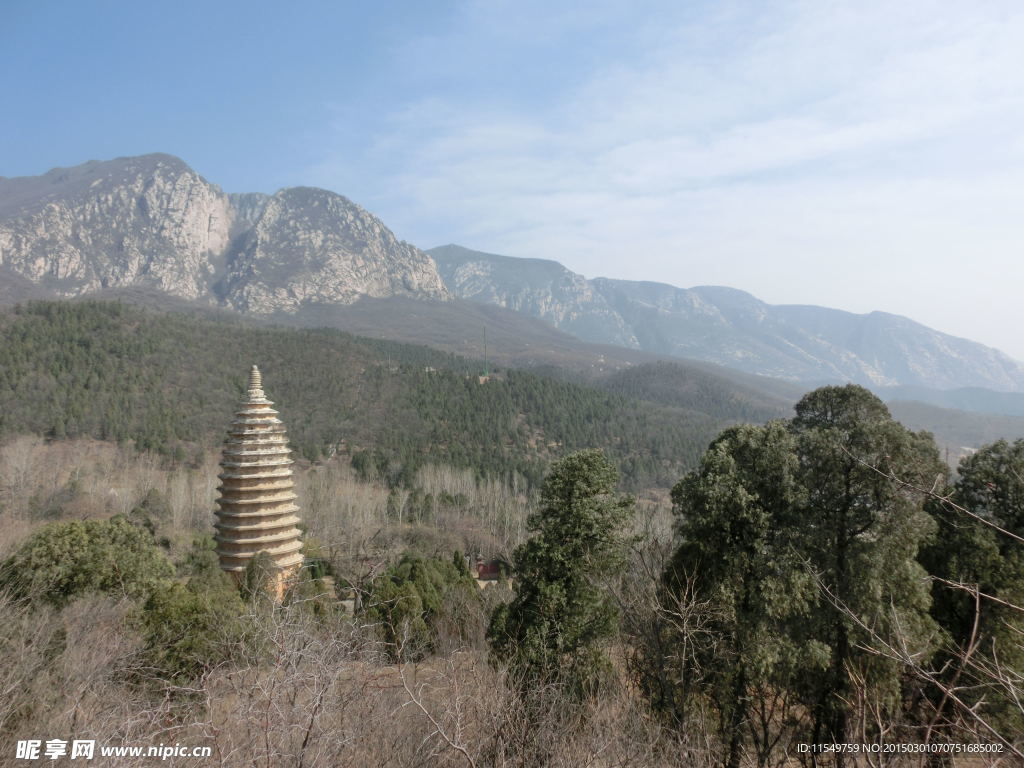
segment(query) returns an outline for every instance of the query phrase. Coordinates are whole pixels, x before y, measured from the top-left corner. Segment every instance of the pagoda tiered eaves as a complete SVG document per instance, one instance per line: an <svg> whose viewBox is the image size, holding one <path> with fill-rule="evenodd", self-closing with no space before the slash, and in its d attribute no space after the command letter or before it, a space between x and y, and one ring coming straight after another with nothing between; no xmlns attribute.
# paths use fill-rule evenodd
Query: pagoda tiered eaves
<svg viewBox="0 0 1024 768"><path fill-rule="evenodd" d="M257 367L253 366L250 376L247 398L235 415L224 447L221 468L215 539L221 568L240 577L249 562L261 552L268 553L278 573L277 590L280 594L284 582L302 563L298 510L292 477L292 461L285 428L263 391L261 375Z"/></svg>

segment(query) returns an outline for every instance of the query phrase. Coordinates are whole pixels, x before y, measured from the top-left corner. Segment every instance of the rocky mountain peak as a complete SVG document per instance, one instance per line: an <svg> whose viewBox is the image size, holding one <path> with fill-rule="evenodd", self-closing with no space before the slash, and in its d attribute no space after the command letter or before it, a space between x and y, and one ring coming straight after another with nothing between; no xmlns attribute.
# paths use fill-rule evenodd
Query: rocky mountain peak
<svg viewBox="0 0 1024 768"><path fill-rule="evenodd" d="M399 295L443 299L449 296L432 260L420 250L400 240L376 217L340 194L312 187L296 187L282 189L263 203L262 211L252 228L243 236L225 284L224 298L233 306L244 311L265 313L294 311L304 303L351 303L363 295L378 298Z"/></svg>
<svg viewBox="0 0 1024 768"><path fill-rule="evenodd" d="M226 249L234 215L227 197L176 157L157 154L87 164L70 168L56 168L41 176L0 180L0 263L61 295L78 295L108 288L145 285L195 300L204 294L209 272L208 257Z"/></svg>
<svg viewBox="0 0 1024 768"><path fill-rule="evenodd" d="M183 298L225 303L252 312L294 311L305 302L349 303L364 295L379 297L398 295L444 299L448 295L431 259L413 246L399 241L377 218L341 195L307 186L285 189L272 196L257 194L226 195L175 156L154 154L53 169L42 176L0 179L0 268L60 296L75 296L110 288L146 286Z"/></svg>
<svg viewBox="0 0 1024 768"><path fill-rule="evenodd" d="M605 342L634 348L640 346L634 335L590 281L555 261L540 259L517 258L477 252L457 245L448 245L431 249L429 253L437 263L439 271L448 289L458 297L497 305L547 320L563 330L587 340L600 339Z"/></svg>

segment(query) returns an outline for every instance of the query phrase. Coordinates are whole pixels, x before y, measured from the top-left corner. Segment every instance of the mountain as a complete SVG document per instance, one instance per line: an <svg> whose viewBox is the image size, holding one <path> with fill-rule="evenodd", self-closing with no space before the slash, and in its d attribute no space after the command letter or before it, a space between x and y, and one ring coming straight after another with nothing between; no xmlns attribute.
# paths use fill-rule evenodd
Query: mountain
<svg viewBox="0 0 1024 768"><path fill-rule="evenodd" d="M938 407L980 414L1024 417L1024 393L1006 392L997 392L982 388L962 388L947 390L938 390L922 387L889 387L876 390L879 395L888 401L916 401Z"/></svg>
<svg viewBox="0 0 1024 768"><path fill-rule="evenodd" d="M310 304L293 313L280 312L260 317L261 321L290 326L334 328L355 334L401 342L425 345L472 359L480 369L486 363L509 367L540 369L576 381L591 382L625 368L657 363L674 363L696 376L706 377L716 385L730 392L734 387L757 392L775 402L789 404L796 401L806 389L794 383L752 374L701 361L679 359L620 346L586 342L539 319L498 306L457 299L442 302L419 300L399 296L380 299L365 297L350 305ZM117 292L109 297L123 300L123 294ZM483 360L485 331L487 359ZM135 303L152 306L149 299Z"/></svg>
<svg viewBox="0 0 1024 768"><path fill-rule="evenodd" d="M321 189L300 187L281 190L263 204L255 223L238 238L220 294L228 304L240 310L261 313L293 309L307 302L349 304L364 296L379 297L400 294L442 299L447 294L432 261L416 248L399 240L377 219L344 197Z"/></svg>
<svg viewBox="0 0 1024 768"><path fill-rule="evenodd" d="M265 314L283 309L294 311L309 301L351 302L362 296L408 296L433 299L449 298L432 260L421 251L396 239L380 220L343 196L319 189L293 188L272 195L226 195L174 156L155 154L55 169L39 177L0 178L0 268L57 296L77 296L114 288L151 287L174 296Z"/></svg>
<svg viewBox="0 0 1024 768"><path fill-rule="evenodd" d="M726 388L714 378L673 363L660 362L633 366L612 372L594 383L601 389L637 400L696 411L714 419L729 419L760 423L775 418L788 418L799 396L781 392L769 393L732 379ZM952 466L963 456L999 439L1013 440L1024 438L1024 416L974 412L909 400L887 399L887 405L894 418L909 429L930 431ZM1015 398L1023 396L993 392Z"/></svg>
<svg viewBox="0 0 1024 768"><path fill-rule="evenodd" d="M10 270L61 295L78 295L112 287L145 284L178 296L195 299L205 294L212 271L210 256L224 253L229 246L235 217L228 198L176 158L166 155L151 155L54 169L40 177L0 178L0 262Z"/></svg>
<svg viewBox="0 0 1024 768"><path fill-rule="evenodd" d="M257 362L300 454L311 460L337 452L353 456L360 452L395 483L411 484L423 464L441 463L507 479L519 474L530 486L539 484L551 459L577 448L602 447L617 462L630 489L667 488L695 464L709 441L727 425L748 417L751 412L766 416L783 415L788 407L712 374L681 373L693 385L691 397L681 391L664 405L633 396L617 385L595 386L526 370L503 369L484 383L479 383L477 362L425 347L357 337L331 329L283 328L229 315L158 312L120 303L86 300L33 302L0 312L0 440L18 434L128 441L143 449L186 456L198 445L213 447L220 442L243 388L249 366Z"/></svg>
<svg viewBox="0 0 1024 768"><path fill-rule="evenodd" d="M290 324L322 324L440 346L469 355L480 348L484 326L492 333L491 355L515 364L556 365L569 358L577 370L608 370L667 357L696 359L764 378L784 379L803 387L831 381L856 381L877 389L885 387L974 388L1012 392L1024 390L1022 367L994 349L939 333L901 317L879 313L859 315L816 307L770 306L739 290L711 287L685 289L658 283L585 278L552 261L516 259L447 246L426 253L396 238L380 220L340 194L301 186L269 194L226 194L174 156L155 154L55 169L38 177L0 178L0 306L32 298L133 295L137 304L159 295Z"/></svg>
<svg viewBox="0 0 1024 768"><path fill-rule="evenodd" d="M706 360L737 369L814 385L827 382L851 381L872 387L914 386L935 388L978 387L1006 391L1024 391L1024 367L999 351L977 343L940 333L906 318L879 312L862 315L814 306L772 306L741 290L709 286L686 289L660 283L597 278L588 280L553 261L506 257L449 245L426 251L434 258L449 291L460 298L500 305L531 314L589 341L622 345L673 356Z"/></svg>
<svg viewBox="0 0 1024 768"><path fill-rule="evenodd" d="M1001 439L1013 441L1024 437L1024 417L1001 414L989 414L942 407L914 401L894 400L887 403L894 418L909 428L916 430L926 430L932 433L937 443L945 451L952 464L960 457L972 453L981 447Z"/></svg>

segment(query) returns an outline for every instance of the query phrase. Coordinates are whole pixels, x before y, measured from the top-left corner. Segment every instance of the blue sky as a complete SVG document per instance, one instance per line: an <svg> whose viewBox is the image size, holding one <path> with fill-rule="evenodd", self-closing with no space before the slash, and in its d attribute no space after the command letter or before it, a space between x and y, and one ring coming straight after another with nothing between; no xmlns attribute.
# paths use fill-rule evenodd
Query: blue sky
<svg viewBox="0 0 1024 768"><path fill-rule="evenodd" d="M774 303L814 303L860 312L880 310L904 314L941 330L982 341L1024 360L1024 210L1024 7L1017 0L952 2L676 2L597 0L591 3L513 2L87 2L6 1L0 4L0 176L35 174L60 165L155 151L174 153L227 191L266 191L300 183L333 188L378 214L399 236L424 248L450 242L497 253L553 258L586 275L738 287Z"/></svg>

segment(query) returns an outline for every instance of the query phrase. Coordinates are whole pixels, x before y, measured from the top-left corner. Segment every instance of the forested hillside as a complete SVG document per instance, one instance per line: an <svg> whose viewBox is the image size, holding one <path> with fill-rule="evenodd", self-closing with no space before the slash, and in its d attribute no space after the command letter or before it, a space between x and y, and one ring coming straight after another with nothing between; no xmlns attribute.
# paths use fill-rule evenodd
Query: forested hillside
<svg viewBox="0 0 1024 768"><path fill-rule="evenodd" d="M524 371L504 370L485 384L478 383L475 363L427 348L355 337L337 331L250 327L239 322L151 312L110 302L53 303L36 302L14 308L0 316L0 434L33 433L57 438L83 436L134 443L138 448L187 458L191 450L219 443L240 397L248 366L258 362L297 449L310 460L340 449L361 456L395 484L406 484L422 464L437 461L495 476L518 473L535 485L548 459L578 447L603 447L619 462L629 488L666 487L691 465L723 423L764 415L745 404L706 410L642 402L627 391L608 392Z"/></svg>
<svg viewBox="0 0 1024 768"><path fill-rule="evenodd" d="M763 423L771 419L790 416L792 404L782 393L762 391L735 380L729 388L722 388L719 380L694 368L668 363L654 363L624 368L605 377L598 385L606 391L652 403L692 410L713 418L730 419L754 423ZM945 455L954 466L961 456L999 439L1015 440L1024 437L1024 418L1017 416L972 412L907 400L892 400L888 405L895 419L908 428L931 432Z"/></svg>
<svg viewBox="0 0 1024 768"><path fill-rule="evenodd" d="M887 403L895 419L911 429L925 429L933 433L940 446L955 458L974 449L1001 439L1015 440L1024 437L1024 417L999 414L980 413L941 407L921 402L896 400Z"/></svg>
<svg viewBox="0 0 1024 768"><path fill-rule="evenodd" d="M778 394L760 391L737 382L729 389L722 388L719 380L698 370L671 363L653 363L622 369L611 374L601 381L601 387L607 391L624 396L687 409L725 420L736 419L758 423L774 418L787 417L791 412L791 402Z"/></svg>

